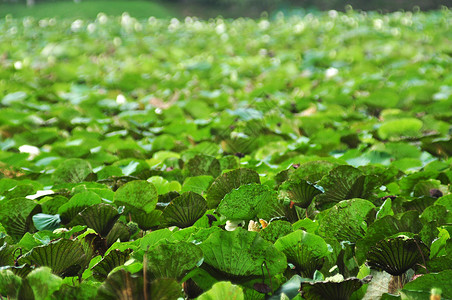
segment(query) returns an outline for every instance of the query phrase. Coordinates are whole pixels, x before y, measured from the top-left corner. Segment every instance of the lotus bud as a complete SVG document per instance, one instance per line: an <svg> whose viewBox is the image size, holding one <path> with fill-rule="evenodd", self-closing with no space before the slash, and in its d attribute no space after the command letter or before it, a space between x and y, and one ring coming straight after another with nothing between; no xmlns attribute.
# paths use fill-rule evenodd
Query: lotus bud
<svg viewBox="0 0 452 300"><path fill-rule="evenodd" d="M233 231L240 225L244 225L244 221L240 220L236 221L232 221L228 220L227 222L226 220L226 224L225 229L228 231Z"/></svg>
<svg viewBox="0 0 452 300"><path fill-rule="evenodd" d="M430 298L430 300L441 300L441 298L442 290L438 288L432 288Z"/></svg>

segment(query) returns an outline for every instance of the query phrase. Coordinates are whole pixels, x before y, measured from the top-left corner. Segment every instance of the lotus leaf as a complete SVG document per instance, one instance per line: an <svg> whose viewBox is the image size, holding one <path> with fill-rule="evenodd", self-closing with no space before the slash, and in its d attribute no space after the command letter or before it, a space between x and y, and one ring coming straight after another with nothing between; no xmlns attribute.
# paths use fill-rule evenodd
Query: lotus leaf
<svg viewBox="0 0 452 300"><path fill-rule="evenodd" d="M375 212L375 206L369 201L362 199L353 199L340 202L331 208L324 211L316 217L320 224L318 230L318 231L321 236L334 238L340 241L348 241L354 243L365 236L368 225L366 222L370 213Z"/></svg>
<svg viewBox="0 0 452 300"><path fill-rule="evenodd" d="M300 181L296 181L290 180L292 181L287 181L280 186L280 190L284 191L288 194L288 198L294 203L299 206L305 209L310 205L313 200L315 196L321 194L321 191L306 181L302 180Z"/></svg>
<svg viewBox="0 0 452 300"><path fill-rule="evenodd" d="M163 242L151 249L145 254L145 258L147 259L149 272L154 276L158 278L172 278L180 280L187 273L202 263L203 254L200 248L192 243L182 242Z"/></svg>
<svg viewBox="0 0 452 300"><path fill-rule="evenodd" d="M243 300L245 299L243 293L242 289L240 286L232 284L231 282L221 281L223 282L218 282L214 284L210 290L204 293L197 298L200 300L219 300L226 299Z"/></svg>
<svg viewBox="0 0 452 300"><path fill-rule="evenodd" d="M368 265L375 268L383 270L392 275L399 276L405 273L408 269L412 268L417 264L425 264L429 257L430 251L426 245L422 241L415 239L411 239L404 237L398 237L396 238L383 240L378 242L367 254Z"/></svg>
<svg viewBox="0 0 452 300"><path fill-rule="evenodd" d="M217 177L221 172L220 162L214 157L201 154L199 154L189 160L184 167L187 170L188 176L193 177L193 176L210 175L210 176Z"/></svg>
<svg viewBox="0 0 452 300"><path fill-rule="evenodd" d="M167 226L177 226L181 228L189 227L195 223L198 219L202 217L207 210L207 203L205 199L200 195L193 192L187 192L172 200L167 207L163 210L162 219L164 220L162 223Z"/></svg>
<svg viewBox="0 0 452 300"><path fill-rule="evenodd" d="M117 209L111 205L102 203L90 206L85 209L79 214L83 220L85 225L95 230L99 234L103 237L106 237L120 216L120 215Z"/></svg>
<svg viewBox="0 0 452 300"><path fill-rule="evenodd" d="M287 263L285 255L276 249L271 242L266 241L260 237L257 232L250 232L239 228L231 232L226 231L214 232L204 242L199 245L204 254L204 264L201 266L219 280L224 279L231 280L237 282L245 281L253 278L257 278L262 275L261 265L265 262L268 268L268 272L273 276L282 272L286 269Z"/></svg>
<svg viewBox="0 0 452 300"><path fill-rule="evenodd" d="M124 251L115 250L111 251L107 254L97 263L92 267L93 275L97 280L102 281L106 279L108 275L113 269L122 265L129 259L130 253L133 251L129 249Z"/></svg>
<svg viewBox="0 0 452 300"><path fill-rule="evenodd" d="M218 206L217 211L220 214L224 216L229 220L250 220L259 217L264 217L269 206L276 202L276 195L273 191L269 190L266 186L254 183L252 184L244 185L232 191L225 196Z"/></svg>
<svg viewBox="0 0 452 300"><path fill-rule="evenodd" d="M58 213L60 217L63 224L67 224L71 222L74 218L78 217L78 213L79 213L89 206L102 203L102 199L95 193L90 191L78 193L71 197L71 199L64 204L58 209Z"/></svg>
<svg viewBox="0 0 452 300"><path fill-rule="evenodd" d="M275 243L275 247L286 255L288 262L294 264L297 269L297 271L301 273L302 277L309 278L313 277L315 270L319 270L323 267L324 258L330 254L327 243L319 236L300 230L291 233L278 239Z"/></svg>
<svg viewBox="0 0 452 300"><path fill-rule="evenodd" d="M87 177L92 171L92 168L89 162L78 158L71 158L66 160L56 168L55 172L52 174L52 178L55 184L70 183L78 183L84 181Z"/></svg>
<svg viewBox="0 0 452 300"><path fill-rule="evenodd" d="M301 290L302 297L308 300L322 300L326 299L337 300L348 300L356 290L358 290L363 284L367 284L372 278L372 276L369 276L361 280L357 278L349 278L344 280L340 282L329 281L307 282L302 282L300 290Z"/></svg>
<svg viewBox="0 0 452 300"><path fill-rule="evenodd" d="M74 276L83 271L82 268L86 259L86 255L80 243L79 242L65 239L63 239L53 242L52 242L47 245L35 247L29 252L19 259L19 263L27 263L31 265L42 266L47 266L51 268L53 273L61 277Z"/></svg>
<svg viewBox="0 0 452 300"><path fill-rule="evenodd" d="M209 208L215 208L220 202L224 197L228 193L242 185L253 183L260 183L259 174L255 171L250 169L244 168L240 168L225 173L216 178L208 190L206 195L207 203Z"/></svg>
<svg viewBox="0 0 452 300"><path fill-rule="evenodd" d="M179 298L181 293L180 285L174 279L159 279L152 281L147 281L148 283L145 288L143 278L138 275L133 275L129 272L124 270L119 270L110 275L98 289L97 299L110 300L114 300L118 299L122 300L131 299L145 299L145 294L151 299L174 300Z"/></svg>
<svg viewBox="0 0 452 300"><path fill-rule="evenodd" d="M158 196L157 191L153 184L146 181L137 180L129 182L122 186L115 192L114 201L115 205L123 205L130 209L137 209L149 213L155 209L158 200Z"/></svg>
<svg viewBox="0 0 452 300"><path fill-rule="evenodd" d="M316 205L322 207L342 201L354 198L359 198L366 199L370 196L374 189L378 184L378 180L376 176L372 175L366 176L360 170L350 166L339 166L334 169L318 183L326 191L316 197Z"/></svg>

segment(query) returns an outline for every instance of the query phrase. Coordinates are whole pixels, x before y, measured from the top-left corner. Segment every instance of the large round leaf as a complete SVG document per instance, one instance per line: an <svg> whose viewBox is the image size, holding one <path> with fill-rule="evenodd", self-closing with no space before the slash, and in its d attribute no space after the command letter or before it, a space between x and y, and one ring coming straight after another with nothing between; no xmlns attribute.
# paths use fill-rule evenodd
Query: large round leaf
<svg viewBox="0 0 452 300"><path fill-rule="evenodd" d="M49 266L55 274L63 277L76 275L83 271L82 268L84 265L86 258L85 253L80 243L77 241L62 239L55 242L50 243L47 245L36 247L19 259L19 263L27 263L31 265L42 266Z"/></svg>
<svg viewBox="0 0 452 300"><path fill-rule="evenodd" d="M321 191L315 187L304 180L297 181L289 180L281 185L280 190L286 192L288 197L292 202L301 207L306 209L309 206L316 195L321 194Z"/></svg>
<svg viewBox="0 0 452 300"><path fill-rule="evenodd" d="M32 219L32 216L41 211L41 208L32 200L25 198L15 198L13 199L5 199L1 201L0 208L0 222L4 227L7 233L16 241L20 240L25 233L34 230Z"/></svg>
<svg viewBox="0 0 452 300"><path fill-rule="evenodd" d="M368 216L376 207L369 201L362 199L353 199L340 202L331 208L321 213L315 217L319 222L319 226L318 231L321 236L337 239L339 241L348 241L354 243L365 236L367 228L366 220Z"/></svg>
<svg viewBox="0 0 452 300"><path fill-rule="evenodd" d="M268 226L259 231L260 236L264 239L273 243L279 238L293 232L293 228L291 223L287 221L281 220L274 220L268 224Z"/></svg>
<svg viewBox="0 0 452 300"><path fill-rule="evenodd" d="M258 216L263 212L276 201L276 193L267 187L259 184L254 183L252 184L245 185L233 190L225 196L218 206L216 211L230 220L251 220Z"/></svg>
<svg viewBox="0 0 452 300"><path fill-rule="evenodd" d="M216 178L208 190L206 195L207 203L209 208L215 208L220 202L226 194L242 185L253 183L260 183L259 174L255 171L250 169L244 168L240 168L227 172Z"/></svg>
<svg viewBox="0 0 452 300"><path fill-rule="evenodd" d="M84 181L88 175L92 172L92 169L90 163L82 159L75 158L71 158L66 160L56 168L55 172L52 175L52 179L55 184L68 183L78 183Z"/></svg>
<svg viewBox="0 0 452 300"><path fill-rule="evenodd" d="M229 282L221 281L223 282L218 282L213 285L211 289L201 295L196 299L200 300L221 300L225 299L244 300L244 296L242 288Z"/></svg>
<svg viewBox="0 0 452 300"><path fill-rule="evenodd" d="M147 252L145 256L148 261L148 268L151 274L152 274L156 277L181 279L187 273L201 264L203 258L203 254L200 248L193 243L183 242L163 242Z"/></svg>
<svg viewBox="0 0 452 300"><path fill-rule="evenodd" d="M138 224L139 228L145 231L151 229L151 228L159 225L162 213L162 211L160 210L154 210L149 213L148 213L141 211L133 211L131 214L132 221L136 222Z"/></svg>
<svg viewBox="0 0 452 300"><path fill-rule="evenodd" d="M195 223L198 219L202 217L207 210L207 203L205 199L200 195L193 192L187 192L172 200L168 206L164 210L162 216L163 221L162 223L166 226L177 226L181 228L189 227Z"/></svg>
<svg viewBox="0 0 452 300"><path fill-rule="evenodd" d="M302 295L304 299L311 300L346 300L350 299L351 295L357 290L364 284L368 283L372 279L371 275L361 280L357 278L349 278L340 282L329 281L307 282L302 282L300 290Z"/></svg>
<svg viewBox="0 0 452 300"><path fill-rule="evenodd" d="M209 175L215 177L217 177L221 172L220 162L216 158L212 156L201 154L199 154L189 160L184 167L190 177L197 176L205 175Z"/></svg>
<svg viewBox="0 0 452 300"><path fill-rule="evenodd" d="M34 226L39 230L48 230L52 231L60 227L61 223L60 217L58 214L54 215L51 215L39 213L35 215L34 214L32 218Z"/></svg>
<svg viewBox="0 0 452 300"><path fill-rule="evenodd" d="M97 263L92 267L93 275L97 280L101 281L105 280L110 272L115 268L124 264L129 258L132 250L128 249L124 251L113 250L103 257L102 260Z"/></svg>
<svg viewBox="0 0 452 300"><path fill-rule="evenodd" d="M305 180L312 183L321 180L323 176L327 175L331 170L337 166L338 164L327 161L311 161L305 163L301 165L294 171L289 174L289 179L297 181L300 180Z"/></svg>
<svg viewBox="0 0 452 300"><path fill-rule="evenodd" d="M98 289L97 299L108 300L124 300L145 299L145 293L148 299L171 300L177 300L181 295L181 287L179 283L172 279L158 279L151 281L148 278L146 287L144 287L145 282L141 274L136 274L132 275L130 272L120 269L109 276L105 281Z"/></svg>
<svg viewBox="0 0 452 300"><path fill-rule="evenodd" d="M392 275L397 276L401 275L409 269L414 267L417 263L424 264L429 257L430 251L426 245L421 241L416 239L412 239L401 236L399 237L390 239L386 239L379 242L369 251L367 255L368 265L378 269L383 270Z"/></svg>
<svg viewBox="0 0 452 300"><path fill-rule="evenodd" d="M120 216L120 215L117 209L111 205L103 203L93 205L85 209L79 214L83 220L85 225L95 230L99 234L103 237L106 237Z"/></svg>
<svg viewBox="0 0 452 300"><path fill-rule="evenodd" d="M268 268L268 272L273 276L282 272L287 268L287 261L285 255L276 249L272 243L261 238L257 232L247 231L239 228L234 231L224 231L212 233L200 246L204 254L205 259L203 266L206 270L219 280L229 280L237 282L245 281L262 275L262 266L265 262Z"/></svg>
<svg viewBox="0 0 452 300"><path fill-rule="evenodd" d="M316 199L316 204L321 208L330 206L340 201L355 198L361 198L365 199L369 197L374 189L378 184L377 176L371 175L367 176L360 170L350 166L342 165L344 166L339 166L329 172L329 174L322 179L318 184L323 187L324 193L317 196Z"/></svg>
<svg viewBox="0 0 452 300"><path fill-rule="evenodd" d="M79 213L89 206L97 204L102 203L102 198L94 192L90 191L83 192L73 195L70 200L61 206L60 206L58 210L58 214L60 215L61 221L63 224L67 224L71 222L74 218L78 217L78 213Z"/></svg>
<svg viewBox="0 0 452 300"><path fill-rule="evenodd" d="M300 230L291 233L278 239L275 244L275 247L286 255L288 262L293 263L304 278L311 278L314 274L315 270L320 270L323 265L324 258L330 254L327 243L319 236Z"/></svg>
<svg viewBox="0 0 452 300"><path fill-rule="evenodd" d="M129 182L122 186L115 192L114 201L116 205L123 205L130 209L137 209L149 213L155 209L158 200L158 196L157 191L154 185L146 181L139 180Z"/></svg>
<svg viewBox="0 0 452 300"><path fill-rule="evenodd" d="M452 284L451 280L452 276L452 269L448 269L438 273L433 273L427 274L420 276L404 285L403 289L400 291L403 299L414 299L412 300L428 299L431 295L430 299L437 299L432 296L432 288L436 288L441 290L441 297L436 297L443 299L452 299Z"/></svg>
<svg viewBox="0 0 452 300"><path fill-rule="evenodd" d="M389 216L389 215L377 220L368 227L366 234L363 239L357 241L355 251L358 262L360 264L364 263L368 251L381 240L393 236L402 232L419 233L423 229L423 225L419 219L419 215L417 211L408 211L404 213L396 216Z"/></svg>

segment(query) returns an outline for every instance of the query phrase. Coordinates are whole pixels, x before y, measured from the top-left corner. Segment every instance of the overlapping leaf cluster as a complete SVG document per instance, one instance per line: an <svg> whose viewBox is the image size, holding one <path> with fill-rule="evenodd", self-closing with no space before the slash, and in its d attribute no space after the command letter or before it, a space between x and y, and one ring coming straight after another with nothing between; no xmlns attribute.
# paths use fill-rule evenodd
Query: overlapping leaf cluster
<svg viewBox="0 0 452 300"><path fill-rule="evenodd" d="M116 299L122 295L135 299L175 299L182 297L205 299L358 299L375 297L425 299L433 288L441 289L445 298L452 298L450 280L451 267L451 182L452 64L451 13L447 10L428 13L395 13L388 15L337 12L254 21L249 19L200 21L196 19L137 21L126 14L117 19L100 14L96 20L6 19L1 21L0 68L0 295L14 299Z"/></svg>

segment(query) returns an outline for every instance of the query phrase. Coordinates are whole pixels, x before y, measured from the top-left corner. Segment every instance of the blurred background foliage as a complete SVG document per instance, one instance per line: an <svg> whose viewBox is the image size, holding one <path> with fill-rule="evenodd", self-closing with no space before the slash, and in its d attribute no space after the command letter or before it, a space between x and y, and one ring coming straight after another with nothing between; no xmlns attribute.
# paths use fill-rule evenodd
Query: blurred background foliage
<svg viewBox="0 0 452 300"><path fill-rule="evenodd" d="M28 15L39 17L50 17L51 15L63 17L94 17L100 11L113 15L119 14L125 10L135 17L153 16L163 18L193 16L208 18L220 15L227 17L260 17L263 12L275 13L279 11L290 12L301 10L305 11L328 10L336 10L343 11L351 7L355 10L374 10L383 13L400 10L420 10L424 11L438 9L452 5L452 0L159 0L155 1L145 0L25 0L0 0L0 18L10 13L15 17L22 17Z"/></svg>

